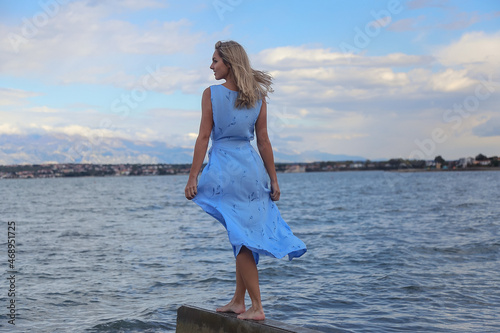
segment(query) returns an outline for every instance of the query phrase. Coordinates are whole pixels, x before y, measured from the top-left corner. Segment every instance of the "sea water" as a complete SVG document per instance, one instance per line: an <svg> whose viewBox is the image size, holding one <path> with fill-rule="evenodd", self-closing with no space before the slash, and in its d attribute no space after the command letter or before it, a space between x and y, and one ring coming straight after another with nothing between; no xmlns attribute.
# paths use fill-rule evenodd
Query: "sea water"
<svg viewBox="0 0 500 333"><path fill-rule="evenodd" d="M291 261L262 257L259 266L262 299L267 318L324 332L500 332L500 172L434 172L402 173L368 172L349 172L279 174L281 200L277 203L282 215L297 236L307 244L308 252L302 257ZM223 226L183 196L187 175L173 176L34 179L18 180L0 180L1 244L0 331L45 332L175 332L176 309L186 303L213 309L229 301L234 291L234 257ZM15 238L15 297L9 296L8 241ZM9 303L15 301L15 326L9 323ZM8 236L8 222L15 222L15 235Z"/></svg>

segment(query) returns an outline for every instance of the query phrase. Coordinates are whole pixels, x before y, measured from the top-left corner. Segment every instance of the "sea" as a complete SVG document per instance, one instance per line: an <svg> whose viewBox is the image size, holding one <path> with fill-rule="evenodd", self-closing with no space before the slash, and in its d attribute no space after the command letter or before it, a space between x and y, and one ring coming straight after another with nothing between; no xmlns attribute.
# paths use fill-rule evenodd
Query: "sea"
<svg viewBox="0 0 500 333"><path fill-rule="evenodd" d="M258 266L263 304L267 318L324 332L500 332L500 171L422 172L345 171L338 172L278 174L282 196L277 205L293 232L307 244L307 254L293 260L262 257ZM0 179L1 242L0 332L175 332L177 309L184 304L213 309L228 302L233 295L235 283L235 261L223 226L184 197L185 175L165 176L28 179Z"/></svg>

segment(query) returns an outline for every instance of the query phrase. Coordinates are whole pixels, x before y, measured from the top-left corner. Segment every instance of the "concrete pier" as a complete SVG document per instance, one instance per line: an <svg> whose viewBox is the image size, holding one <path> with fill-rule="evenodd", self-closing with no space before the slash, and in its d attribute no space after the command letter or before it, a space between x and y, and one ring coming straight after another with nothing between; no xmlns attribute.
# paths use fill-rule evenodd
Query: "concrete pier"
<svg viewBox="0 0 500 333"><path fill-rule="evenodd" d="M176 333L313 333L318 331L296 326L290 325L280 322L268 319L261 321L250 321L237 319L235 313L219 313L215 311L188 305L182 305L177 312L177 322Z"/></svg>

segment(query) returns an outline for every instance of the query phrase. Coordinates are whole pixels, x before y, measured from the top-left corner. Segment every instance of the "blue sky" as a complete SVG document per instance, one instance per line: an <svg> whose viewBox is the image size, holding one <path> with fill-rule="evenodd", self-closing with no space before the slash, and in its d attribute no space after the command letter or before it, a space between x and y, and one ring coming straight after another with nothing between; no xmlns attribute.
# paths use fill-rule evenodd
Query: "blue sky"
<svg viewBox="0 0 500 333"><path fill-rule="evenodd" d="M170 146L193 147L199 125L201 92L209 85L223 83L215 81L209 67L215 41L234 39L246 47L255 68L269 71L275 78L274 92L269 102L269 131L275 151L297 153L314 150L335 154L357 155L372 159L400 157L405 158L434 159L437 154L449 159L478 155L500 155L500 1L481 1L425 0L401 1L273 1L227 0L193 1L43 0L39 1L0 1L0 134L60 133L91 137L122 138L139 141L161 141Z"/></svg>

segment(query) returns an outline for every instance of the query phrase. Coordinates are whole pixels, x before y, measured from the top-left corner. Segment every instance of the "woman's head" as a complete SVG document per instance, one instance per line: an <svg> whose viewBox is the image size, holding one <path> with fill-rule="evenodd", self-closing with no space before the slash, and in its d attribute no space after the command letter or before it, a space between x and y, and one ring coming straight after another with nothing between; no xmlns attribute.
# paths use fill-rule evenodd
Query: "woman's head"
<svg viewBox="0 0 500 333"><path fill-rule="evenodd" d="M210 67L213 70L214 74L216 80L226 79L230 76L231 76L231 80L233 75L230 69L231 67L228 61L222 58L217 48L214 52L212 59L212 63Z"/></svg>
<svg viewBox="0 0 500 333"><path fill-rule="evenodd" d="M224 66L219 66L220 72L216 74L216 79L220 79L222 74L230 75L239 89L238 99L236 101L236 107L240 108L245 107L250 107L254 106L257 100L266 97L268 92L272 92L271 83L272 85L272 77L268 74L264 72L258 71L252 69L250 63L247 53L241 45L234 41L227 41L223 42L219 41L215 44L215 53L222 59ZM227 73L223 72L227 69Z"/></svg>
<svg viewBox="0 0 500 333"><path fill-rule="evenodd" d="M233 69L232 75L236 75L241 74L237 72L250 73L251 71L250 63L246 52L242 46L238 43L234 41L230 41L222 42L220 41L215 44L215 50L226 66Z"/></svg>

